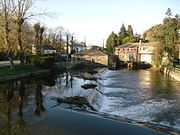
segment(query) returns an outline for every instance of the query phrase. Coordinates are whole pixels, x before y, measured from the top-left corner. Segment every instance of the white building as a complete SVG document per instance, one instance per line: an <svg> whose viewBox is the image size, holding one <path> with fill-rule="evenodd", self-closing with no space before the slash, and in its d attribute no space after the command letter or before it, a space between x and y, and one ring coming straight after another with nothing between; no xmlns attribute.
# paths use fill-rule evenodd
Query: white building
<svg viewBox="0 0 180 135"><path fill-rule="evenodd" d="M40 51L41 50L42 55L43 54L53 54L57 53L56 49L51 45L41 45L40 49L41 47Z"/></svg>
<svg viewBox="0 0 180 135"><path fill-rule="evenodd" d="M88 48L87 47L86 45L76 44L72 45L74 46L70 46L71 49L75 51L75 53L81 52L82 51Z"/></svg>
<svg viewBox="0 0 180 135"><path fill-rule="evenodd" d="M152 57L155 50L155 46L151 45L153 44L147 43L143 43L139 45L138 46L138 61L142 62L146 62L147 63L152 64Z"/></svg>

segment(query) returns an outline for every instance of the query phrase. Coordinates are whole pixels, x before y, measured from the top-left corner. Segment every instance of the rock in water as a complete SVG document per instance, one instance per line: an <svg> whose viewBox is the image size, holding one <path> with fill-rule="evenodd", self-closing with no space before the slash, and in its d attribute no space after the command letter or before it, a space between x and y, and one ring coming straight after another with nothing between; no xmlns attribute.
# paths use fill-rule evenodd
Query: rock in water
<svg viewBox="0 0 180 135"><path fill-rule="evenodd" d="M85 89L89 89L97 87L97 85L93 84L85 84L81 86L81 87Z"/></svg>
<svg viewBox="0 0 180 135"><path fill-rule="evenodd" d="M89 102L85 97L77 96L70 96L72 97L68 97L63 99L64 98L60 98L54 97L50 99L55 100L58 102L70 104L77 104L83 106L85 105L86 106L90 108L91 110L96 111L97 111Z"/></svg>

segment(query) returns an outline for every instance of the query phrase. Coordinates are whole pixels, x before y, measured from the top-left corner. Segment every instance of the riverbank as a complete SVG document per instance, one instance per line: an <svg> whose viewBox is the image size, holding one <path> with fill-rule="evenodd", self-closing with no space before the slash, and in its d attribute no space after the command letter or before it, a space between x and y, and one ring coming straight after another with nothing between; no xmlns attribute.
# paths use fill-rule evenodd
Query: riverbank
<svg viewBox="0 0 180 135"><path fill-rule="evenodd" d="M6 66L0 67L0 82L4 82L18 79L29 77L33 77L38 75L47 74L51 71L47 69L42 69L42 68L31 65L14 65L14 69L12 70L11 71L9 66Z"/></svg>
<svg viewBox="0 0 180 135"><path fill-rule="evenodd" d="M170 67L164 67L162 70L165 74L178 81L180 81L180 68Z"/></svg>

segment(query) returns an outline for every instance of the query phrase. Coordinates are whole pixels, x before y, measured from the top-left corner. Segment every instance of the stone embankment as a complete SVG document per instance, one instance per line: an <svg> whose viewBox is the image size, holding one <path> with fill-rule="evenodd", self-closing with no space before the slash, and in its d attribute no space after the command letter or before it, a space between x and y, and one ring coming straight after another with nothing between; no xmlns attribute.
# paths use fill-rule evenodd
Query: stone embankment
<svg viewBox="0 0 180 135"><path fill-rule="evenodd" d="M180 81L180 68L171 68L165 67L163 70L164 73L169 76L178 81Z"/></svg>

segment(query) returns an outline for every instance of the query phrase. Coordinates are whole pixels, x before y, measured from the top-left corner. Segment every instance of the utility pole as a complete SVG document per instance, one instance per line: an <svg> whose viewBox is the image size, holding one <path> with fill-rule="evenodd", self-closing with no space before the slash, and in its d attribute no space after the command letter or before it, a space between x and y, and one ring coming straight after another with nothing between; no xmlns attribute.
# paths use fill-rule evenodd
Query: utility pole
<svg viewBox="0 0 180 135"><path fill-rule="evenodd" d="M105 39L103 39L103 50L105 47Z"/></svg>
<svg viewBox="0 0 180 135"><path fill-rule="evenodd" d="M66 41L67 39L66 44L66 62L68 62L68 58L69 50L69 35L67 33L66 37Z"/></svg>
<svg viewBox="0 0 180 135"><path fill-rule="evenodd" d="M86 47L86 37L84 37L84 44Z"/></svg>

